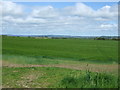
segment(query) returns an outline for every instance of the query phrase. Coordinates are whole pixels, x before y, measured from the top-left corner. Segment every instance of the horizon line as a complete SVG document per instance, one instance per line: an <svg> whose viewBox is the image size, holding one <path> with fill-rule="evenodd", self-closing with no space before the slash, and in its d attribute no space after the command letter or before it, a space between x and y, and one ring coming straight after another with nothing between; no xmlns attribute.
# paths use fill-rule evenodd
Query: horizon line
<svg viewBox="0 0 120 90"><path fill-rule="evenodd" d="M9 34L0 34L1 35L14 36L69 36L73 37L80 36L78 37L83 36L84 37L85 36L89 37L102 36L120 36L118 35L60 35L56 34L56 35L49 34L45 35L46 34L41 35L35 34L29 35L25 34L21 35Z"/></svg>

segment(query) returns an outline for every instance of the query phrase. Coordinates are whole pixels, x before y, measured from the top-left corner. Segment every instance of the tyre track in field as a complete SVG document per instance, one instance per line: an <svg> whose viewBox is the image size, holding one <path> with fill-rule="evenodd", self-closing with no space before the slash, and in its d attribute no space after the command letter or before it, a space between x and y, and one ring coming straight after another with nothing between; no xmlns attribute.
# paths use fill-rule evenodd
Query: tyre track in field
<svg viewBox="0 0 120 90"><path fill-rule="evenodd" d="M29 67L27 68L36 67L53 67L64 68L78 70L89 70L95 72L116 72L117 74L118 70L118 65L116 64L107 65L97 64L72 64L68 65L62 64L48 65L35 65L27 64L29 65L24 64L26 65L18 64L12 64L5 62L3 62L2 67L18 68L25 68Z"/></svg>

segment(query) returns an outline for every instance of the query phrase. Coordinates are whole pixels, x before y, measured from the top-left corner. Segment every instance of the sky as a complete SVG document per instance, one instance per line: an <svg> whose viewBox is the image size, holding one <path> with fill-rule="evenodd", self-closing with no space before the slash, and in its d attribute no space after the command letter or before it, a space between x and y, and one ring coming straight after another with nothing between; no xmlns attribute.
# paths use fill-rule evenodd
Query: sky
<svg viewBox="0 0 120 90"><path fill-rule="evenodd" d="M21 35L62 35L81 36L113 36L118 35L118 13L117 2L71 2L13 2L8 1L4 2L0 2L3 6L2 8L0 4L0 10L4 10L2 12L2 34Z"/></svg>

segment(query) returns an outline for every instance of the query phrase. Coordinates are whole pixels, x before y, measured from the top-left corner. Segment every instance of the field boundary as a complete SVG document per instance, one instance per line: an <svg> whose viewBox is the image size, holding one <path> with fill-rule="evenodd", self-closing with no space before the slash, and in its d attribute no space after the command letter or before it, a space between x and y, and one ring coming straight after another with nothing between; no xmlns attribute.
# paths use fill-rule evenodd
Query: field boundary
<svg viewBox="0 0 120 90"><path fill-rule="evenodd" d="M71 65L60 64L48 65L42 65L28 64L12 64L8 62L4 61L3 62L2 67L17 68L25 68L29 67L27 68L36 67L53 67L64 68L78 70L89 70L93 72L116 72L116 74L118 70L116 69L118 69L118 65L117 64L115 65L101 65L87 64L81 65L83 64L79 65L73 65L75 64Z"/></svg>

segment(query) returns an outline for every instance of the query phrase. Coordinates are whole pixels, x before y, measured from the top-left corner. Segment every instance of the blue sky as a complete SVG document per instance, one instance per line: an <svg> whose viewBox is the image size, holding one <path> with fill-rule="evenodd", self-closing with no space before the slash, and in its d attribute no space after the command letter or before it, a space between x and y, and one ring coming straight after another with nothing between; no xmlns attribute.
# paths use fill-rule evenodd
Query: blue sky
<svg viewBox="0 0 120 90"><path fill-rule="evenodd" d="M66 6L73 6L77 3L75 2L17 2L15 3L21 4L27 6L43 6L52 5L54 7L58 8L62 8ZM115 5L118 3L116 2L81 2L93 8L94 9L98 9L106 5L113 6L111 5Z"/></svg>
<svg viewBox="0 0 120 90"><path fill-rule="evenodd" d="M15 2L19 4L20 4L31 7L32 6L46 6L50 5L56 8L63 8L67 6L73 6L77 3L75 2ZM112 6L118 4L118 2L82 2L85 4L91 7L96 10L106 5Z"/></svg>
<svg viewBox="0 0 120 90"><path fill-rule="evenodd" d="M34 34L41 35L65 35L84 36L95 36L116 35L118 34L117 27L117 2L82 2L84 3L78 2L15 2L4 2L3 5L4 6L3 9L3 34L25 35L36 35Z"/></svg>

